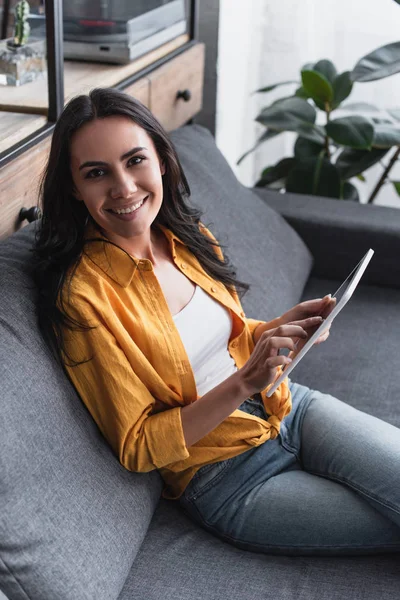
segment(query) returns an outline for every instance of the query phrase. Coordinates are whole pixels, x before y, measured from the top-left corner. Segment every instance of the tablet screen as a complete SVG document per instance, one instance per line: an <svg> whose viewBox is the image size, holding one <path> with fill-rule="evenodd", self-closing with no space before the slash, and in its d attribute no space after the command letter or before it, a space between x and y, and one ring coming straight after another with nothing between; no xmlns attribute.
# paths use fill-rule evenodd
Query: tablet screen
<svg viewBox="0 0 400 600"><path fill-rule="evenodd" d="M268 391L266 395L270 397L293 369L313 346L315 342L326 330L351 297L358 284L374 253L370 248L360 262L356 265L352 271L332 296L334 298L336 298L336 303L332 311L324 320L318 328L297 355L295 355L292 362L279 369L277 379L273 385ZM299 339L295 346L301 341ZM289 350L284 353L288 354Z"/></svg>

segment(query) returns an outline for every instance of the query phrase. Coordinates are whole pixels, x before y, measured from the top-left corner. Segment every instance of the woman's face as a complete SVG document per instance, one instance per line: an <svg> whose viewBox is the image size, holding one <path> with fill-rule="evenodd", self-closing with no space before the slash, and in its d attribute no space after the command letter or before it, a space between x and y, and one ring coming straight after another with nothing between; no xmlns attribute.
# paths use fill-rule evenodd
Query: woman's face
<svg viewBox="0 0 400 600"><path fill-rule="evenodd" d="M84 202L90 214L109 239L118 243L119 238L146 238L150 233L150 227L159 212L163 198L162 176L165 172L165 168L157 153L152 140L145 130L128 118L121 116L112 116L101 119L97 119L84 125L72 136L70 149L71 155L71 169L76 198ZM134 209L129 214L117 215L115 209Z"/></svg>

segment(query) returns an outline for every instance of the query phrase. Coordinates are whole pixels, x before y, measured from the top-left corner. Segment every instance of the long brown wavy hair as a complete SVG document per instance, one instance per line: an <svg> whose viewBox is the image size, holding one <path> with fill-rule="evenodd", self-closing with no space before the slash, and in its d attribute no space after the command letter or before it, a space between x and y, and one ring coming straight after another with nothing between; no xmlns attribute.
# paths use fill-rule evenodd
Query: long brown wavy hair
<svg viewBox="0 0 400 600"><path fill-rule="evenodd" d="M67 312L63 301L64 289L69 280L68 294L70 290L71 280L80 262L85 244L101 241L105 238L83 239L88 222L96 224L84 204L75 198L70 163L70 139L85 123L115 115L127 117L144 129L151 138L158 154L166 166L166 171L163 177L163 202L153 225L162 224L178 236L195 256L208 274L228 287L236 289L241 298L249 288L249 284L236 280L236 273L227 256L221 262L212 247L218 245L201 231L199 225L203 211L189 203L190 189L175 149L166 132L150 111L136 99L114 88L98 88L92 90L89 95L81 95L71 100L65 107L57 122L53 133L48 161L40 183L38 204L42 210L42 217L36 231L33 252L34 257L32 275L38 291L37 314L39 327L46 342L60 365L64 364L63 354L72 360L65 350L63 328L86 330L93 328L72 318ZM75 366L87 361L77 362L73 361ZM62 310L57 306L58 297Z"/></svg>

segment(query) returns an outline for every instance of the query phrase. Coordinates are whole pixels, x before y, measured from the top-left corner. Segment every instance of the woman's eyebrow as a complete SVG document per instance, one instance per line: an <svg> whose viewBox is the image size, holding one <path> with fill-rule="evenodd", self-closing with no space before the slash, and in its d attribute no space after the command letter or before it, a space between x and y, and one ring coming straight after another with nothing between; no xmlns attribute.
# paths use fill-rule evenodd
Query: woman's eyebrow
<svg viewBox="0 0 400 600"><path fill-rule="evenodd" d="M105 166L107 165L107 163L103 161L87 161L79 166L79 170L84 169L82 168L100 165ZM138 152L147 149L144 147L135 147L130 150L121 156L120 159L121 161L134 154Z"/></svg>

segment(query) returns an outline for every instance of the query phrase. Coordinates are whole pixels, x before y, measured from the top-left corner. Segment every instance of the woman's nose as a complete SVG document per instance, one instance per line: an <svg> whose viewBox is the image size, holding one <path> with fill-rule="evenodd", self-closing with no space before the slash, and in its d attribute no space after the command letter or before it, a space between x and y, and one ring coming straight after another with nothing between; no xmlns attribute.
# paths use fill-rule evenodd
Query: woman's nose
<svg viewBox="0 0 400 600"><path fill-rule="evenodd" d="M134 194L138 189L135 181L131 175L123 174L122 175L116 176L112 186L111 196L117 198L119 197L128 198Z"/></svg>

